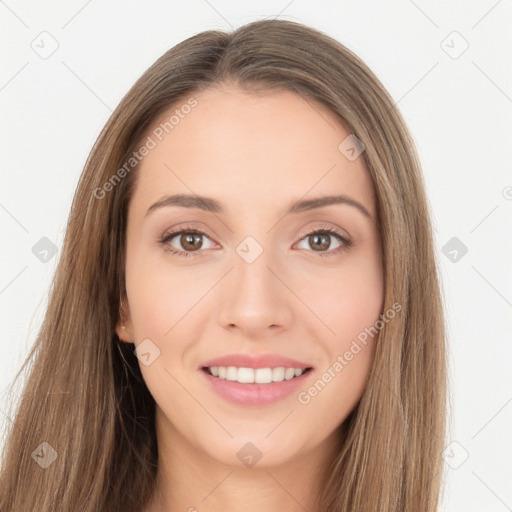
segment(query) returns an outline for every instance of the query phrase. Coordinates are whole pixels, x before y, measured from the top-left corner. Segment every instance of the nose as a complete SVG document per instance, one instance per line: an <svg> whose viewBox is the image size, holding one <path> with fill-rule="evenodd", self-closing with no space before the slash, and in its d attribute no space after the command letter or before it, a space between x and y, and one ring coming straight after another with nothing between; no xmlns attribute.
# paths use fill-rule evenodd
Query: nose
<svg viewBox="0 0 512 512"><path fill-rule="evenodd" d="M279 266L275 260L271 258L270 251L264 251L256 260L249 263L235 253L233 260L234 267L221 291L221 303L219 313L219 323L226 329L240 331L240 335L246 338L260 339L269 333L285 329L290 326L293 318L291 301L292 295L279 277Z"/></svg>

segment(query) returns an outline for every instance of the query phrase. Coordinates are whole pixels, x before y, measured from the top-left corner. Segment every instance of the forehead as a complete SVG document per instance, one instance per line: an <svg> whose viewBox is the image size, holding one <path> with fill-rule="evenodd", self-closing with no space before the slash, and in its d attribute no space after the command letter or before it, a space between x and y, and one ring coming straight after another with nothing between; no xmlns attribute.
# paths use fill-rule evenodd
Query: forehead
<svg viewBox="0 0 512 512"><path fill-rule="evenodd" d="M171 107L154 122L148 134L155 145L143 159L139 168L134 203L146 204L170 193L192 193L216 198L229 208L243 205L258 208L270 208L293 199L336 193L349 194L364 204L371 213L375 213L373 186L362 156L353 161L348 160L338 149L340 143L350 135L340 119L326 107L312 99L290 91L278 90L255 94L232 86L210 87L186 97Z"/></svg>

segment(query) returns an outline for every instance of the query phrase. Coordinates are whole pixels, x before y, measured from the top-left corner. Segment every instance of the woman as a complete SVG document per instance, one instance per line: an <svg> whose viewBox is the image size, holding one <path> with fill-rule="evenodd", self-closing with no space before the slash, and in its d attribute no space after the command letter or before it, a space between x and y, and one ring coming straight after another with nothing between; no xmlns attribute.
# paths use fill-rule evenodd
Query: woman
<svg viewBox="0 0 512 512"><path fill-rule="evenodd" d="M435 511L439 497L445 414L445 357L443 316L428 208L419 162L405 124L388 93L363 62L341 44L313 29L290 21L266 20L248 24L231 33L208 31L189 38L164 54L135 84L118 106L97 140L78 185L46 316L34 347L25 364L34 363L6 444L0 482L0 508L5 512L25 510L141 511L188 510Z"/></svg>

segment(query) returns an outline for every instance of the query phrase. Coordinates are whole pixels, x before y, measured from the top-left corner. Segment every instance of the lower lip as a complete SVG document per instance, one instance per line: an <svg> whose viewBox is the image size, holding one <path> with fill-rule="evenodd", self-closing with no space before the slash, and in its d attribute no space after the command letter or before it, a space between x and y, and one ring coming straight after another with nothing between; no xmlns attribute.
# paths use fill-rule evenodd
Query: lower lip
<svg viewBox="0 0 512 512"><path fill-rule="evenodd" d="M212 376L204 370L200 370L214 391L229 402L239 405L250 406L261 406L271 404L279 401L288 397L292 394L301 386L313 370L310 370L297 377L279 382L274 382L267 384L241 383Z"/></svg>

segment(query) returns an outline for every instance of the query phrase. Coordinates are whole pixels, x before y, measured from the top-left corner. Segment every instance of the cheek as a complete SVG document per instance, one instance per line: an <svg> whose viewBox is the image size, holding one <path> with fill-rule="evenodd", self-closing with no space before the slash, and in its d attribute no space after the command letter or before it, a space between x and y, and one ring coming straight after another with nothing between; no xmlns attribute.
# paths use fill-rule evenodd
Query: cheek
<svg viewBox="0 0 512 512"><path fill-rule="evenodd" d="M353 348L337 354L329 365L318 371L314 378L309 381L308 385L297 394L298 411L304 420L314 431L319 430L324 433L333 431L343 423L356 406L365 388L374 352L373 342L364 347ZM350 353L350 359L346 356ZM322 418L321 423L318 418Z"/></svg>
<svg viewBox="0 0 512 512"><path fill-rule="evenodd" d="M145 364L143 359L139 357L139 366L147 387L159 406L167 411L176 406L183 410L190 406L190 402L178 383L182 381L182 375L187 353L199 335L193 331L201 323L193 321L195 312L194 305L203 291L192 283L181 283L180 278L168 271L164 272L156 265L145 265L143 273L139 272L127 273L127 292L130 299L130 312L135 343L140 353L149 351L151 355L150 364Z"/></svg>
<svg viewBox="0 0 512 512"><path fill-rule="evenodd" d="M311 287L312 292L308 294L308 302L329 329L321 329L325 334L316 337L325 356L314 380L307 389L303 389L298 401L305 406L311 405L311 410L323 411L332 421L332 428L347 416L356 404L362 394L373 359L378 333L375 327L383 308L383 280L380 260L376 254L368 253L352 260L339 271L331 275L329 280L323 280L324 286Z"/></svg>
<svg viewBox="0 0 512 512"><path fill-rule="evenodd" d="M191 276L189 272L179 272L159 259L151 258L144 260L140 258L134 258L127 267L126 278L126 285L128 296L130 300L130 314L136 341L148 337L164 341L172 336L174 327L186 316L187 320L194 314L194 306L205 292L205 282L209 281L206 276Z"/></svg>
<svg viewBox="0 0 512 512"><path fill-rule="evenodd" d="M322 337L334 348L342 350L350 340L375 323L382 311L383 303L383 280L380 259L370 251L359 255L350 260L338 270L324 271L314 279L309 279L302 289L305 301L330 330L322 329L326 334Z"/></svg>
<svg viewBox="0 0 512 512"><path fill-rule="evenodd" d="M323 430L333 430L343 422L354 408L363 393L372 363L379 332L374 327L382 311L383 292L379 272L362 274L355 272L340 281L337 286L333 282L334 290L329 293L325 293L323 298L318 295L316 305L324 315L323 319L333 332L324 329L325 335L316 338L324 356L315 376L297 396L297 400L305 412L311 416L310 422L316 423L315 417L324 417Z"/></svg>

